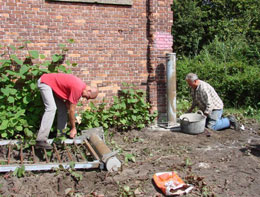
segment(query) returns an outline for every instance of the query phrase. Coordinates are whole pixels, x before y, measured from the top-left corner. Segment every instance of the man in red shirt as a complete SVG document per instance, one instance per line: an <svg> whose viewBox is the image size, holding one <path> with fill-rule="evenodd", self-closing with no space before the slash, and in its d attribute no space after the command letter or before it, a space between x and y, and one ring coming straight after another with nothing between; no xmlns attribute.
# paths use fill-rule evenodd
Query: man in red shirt
<svg viewBox="0 0 260 197"><path fill-rule="evenodd" d="M80 97L84 97L87 99L95 99L98 94L98 89L87 85L80 79L76 77L71 74L57 73L51 73L49 74L43 74L38 81L38 87L40 91L45 107L45 111L43 115L39 131L37 136L36 143L36 147L39 148L52 149L51 145L47 143L47 140L55 117L56 109L57 111L57 130L61 131L66 128L67 120L67 111L69 115L70 126L71 124L70 137L73 138L76 136L77 132L75 124L75 110Z"/></svg>

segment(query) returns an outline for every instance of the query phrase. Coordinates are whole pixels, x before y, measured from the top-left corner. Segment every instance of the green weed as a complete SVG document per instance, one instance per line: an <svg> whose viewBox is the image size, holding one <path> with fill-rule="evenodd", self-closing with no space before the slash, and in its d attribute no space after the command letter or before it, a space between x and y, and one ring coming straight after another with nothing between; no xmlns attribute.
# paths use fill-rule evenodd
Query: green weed
<svg viewBox="0 0 260 197"><path fill-rule="evenodd" d="M136 90L130 85L125 85L128 89L123 89L118 96L114 96L113 104L109 107L107 107L105 101L97 106L90 102L90 110L87 110L82 113L82 121L79 127L82 130L90 128L98 127L102 126L106 132L110 128L115 128L119 131L125 131L133 129L139 129L139 130L143 128L154 121L157 116L157 111L151 114L149 110L150 110L151 106L146 100L146 96L143 90Z"/></svg>
<svg viewBox="0 0 260 197"><path fill-rule="evenodd" d="M21 167L17 167L13 173L12 175L17 177L20 178L25 176L25 167L23 164Z"/></svg>
<svg viewBox="0 0 260 197"><path fill-rule="evenodd" d="M38 128L43 110L43 106L41 97L37 87L37 81L43 73L57 72L72 73L68 66L76 66L76 64L71 64L68 60L64 66L66 52L68 51L65 44L60 45L61 53L52 55L50 60L42 54L35 50L29 50L28 45L29 42L25 42L22 46L18 47L11 45L7 46L3 46L4 53L0 56L0 93L0 135L2 139L18 139L27 141L35 138L37 128ZM25 51L27 55L23 56L20 54L24 54L23 51ZM70 44L73 40L69 40Z"/></svg>
<svg viewBox="0 0 260 197"><path fill-rule="evenodd" d="M119 189L119 197L134 197L135 195L131 188L127 185L123 185L123 186L119 184L121 183L117 182Z"/></svg>
<svg viewBox="0 0 260 197"><path fill-rule="evenodd" d="M135 163L136 161L136 159L134 155L130 153L126 153L125 156L125 163L128 163L130 161Z"/></svg>

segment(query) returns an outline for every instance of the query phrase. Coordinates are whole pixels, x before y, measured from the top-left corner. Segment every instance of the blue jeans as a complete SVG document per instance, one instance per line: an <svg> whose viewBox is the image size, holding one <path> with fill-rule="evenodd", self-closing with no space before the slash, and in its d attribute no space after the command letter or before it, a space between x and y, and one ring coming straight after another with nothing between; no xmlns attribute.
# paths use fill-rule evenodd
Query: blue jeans
<svg viewBox="0 0 260 197"><path fill-rule="evenodd" d="M207 127L213 130L218 131L216 130L221 130L227 128L231 127L230 126L230 122L228 118L222 117L223 112L222 108L221 110L213 110L211 114L207 117L206 123L206 127Z"/></svg>

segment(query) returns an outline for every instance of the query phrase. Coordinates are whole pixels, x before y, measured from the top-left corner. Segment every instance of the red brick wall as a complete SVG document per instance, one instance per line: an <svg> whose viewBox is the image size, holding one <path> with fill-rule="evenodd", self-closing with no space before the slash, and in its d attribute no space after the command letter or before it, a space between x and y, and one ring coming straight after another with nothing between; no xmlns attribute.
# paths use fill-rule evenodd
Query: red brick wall
<svg viewBox="0 0 260 197"><path fill-rule="evenodd" d="M155 108L162 112L165 111L166 102L165 99L165 59L158 57L165 56L165 53L172 51L172 44L171 31L172 21L171 0L133 0L133 6L79 3L57 2L53 2L42 0L0 0L0 39L2 45L21 45L23 41L30 40L29 48L38 50L50 57L58 48L58 44L63 43L68 39L73 39L77 42L69 46L69 51L67 57L70 61L78 63L78 66L73 70L74 74L80 77L89 84L98 86L100 90L100 94L98 98L98 103L105 97L107 102L111 102L113 97L122 86L122 82L133 83L140 89L144 89L149 93L148 98Z"/></svg>

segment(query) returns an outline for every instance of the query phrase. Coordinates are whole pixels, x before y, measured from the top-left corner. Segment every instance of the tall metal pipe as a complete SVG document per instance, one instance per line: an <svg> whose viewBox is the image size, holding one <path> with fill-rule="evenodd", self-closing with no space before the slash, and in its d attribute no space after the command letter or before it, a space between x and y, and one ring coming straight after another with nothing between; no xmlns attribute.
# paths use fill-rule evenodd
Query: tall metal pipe
<svg viewBox="0 0 260 197"><path fill-rule="evenodd" d="M167 74L167 114L168 126L175 125L177 121L176 116L176 75L176 53L167 53L166 56Z"/></svg>

